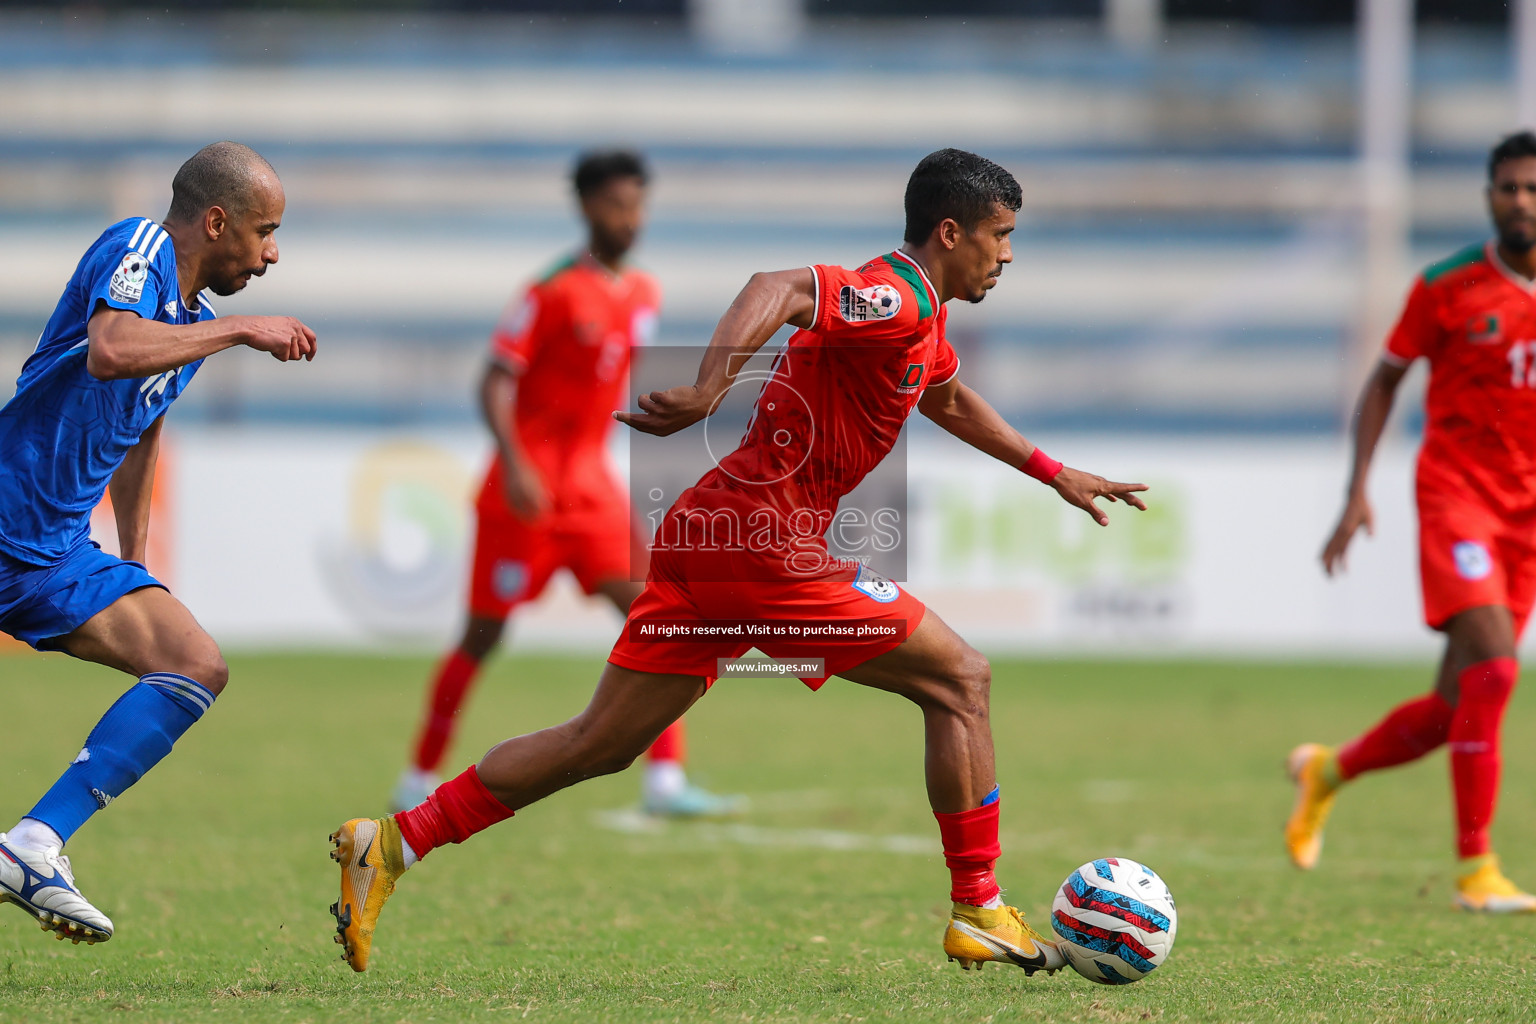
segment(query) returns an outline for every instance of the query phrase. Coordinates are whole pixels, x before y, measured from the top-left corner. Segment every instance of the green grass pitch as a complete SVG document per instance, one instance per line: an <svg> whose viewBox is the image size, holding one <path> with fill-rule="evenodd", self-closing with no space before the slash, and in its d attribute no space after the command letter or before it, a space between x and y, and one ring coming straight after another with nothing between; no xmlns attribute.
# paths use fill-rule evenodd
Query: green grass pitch
<svg viewBox="0 0 1536 1024"><path fill-rule="evenodd" d="M597 780L534 807L465 846L442 849L406 877L382 918L371 972L355 976L338 958L327 907L337 893L326 834L346 817L379 812L405 752L429 662L411 657L234 656L231 689L167 762L90 824L69 847L84 891L116 920L118 938L95 948L55 942L13 908L0 908L0 1019L63 1021L860 1020L1009 1021L1529 1021L1536 1017L1536 919L1477 918L1452 912L1450 808L1444 756L1360 781L1340 798L1321 867L1305 877L1288 866L1278 834L1292 795L1279 764L1294 741L1343 739L1428 682L1427 666L1001 661L995 667L994 714L1004 811L1000 876L1012 899L1042 925L1056 884L1082 860L1116 853L1143 860L1163 874L1180 902L1180 937L1167 964L1143 983L1110 990L1069 973L1031 979L1000 965L964 975L939 950L948 885L921 785L920 716L901 700L836 680L819 694L770 680L722 683L689 717L696 777L755 800L741 827L670 825L654 831L616 831L606 813L635 804L634 775ZM126 679L58 656L4 658L4 828L52 779ZM498 738L549 724L580 709L599 659L511 657L495 662L475 697L452 763L467 764ZM1536 715L1529 692L1518 692L1506 724L1506 787L1495 839L1515 880L1536 886Z"/></svg>

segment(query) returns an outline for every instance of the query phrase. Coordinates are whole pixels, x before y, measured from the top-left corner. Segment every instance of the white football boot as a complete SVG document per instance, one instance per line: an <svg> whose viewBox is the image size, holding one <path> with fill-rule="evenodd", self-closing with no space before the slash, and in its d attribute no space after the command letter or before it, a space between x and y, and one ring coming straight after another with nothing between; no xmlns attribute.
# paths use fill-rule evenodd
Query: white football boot
<svg viewBox="0 0 1536 1024"><path fill-rule="evenodd" d="M7 901L16 904L39 921L43 930L53 931L60 940L70 938L76 945L82 941L93 944L111 939L114 929L110 919L85 899L76 886L68 858L60 853L45 852L10 844L6 834L0 832L0 902Z"/></svg>

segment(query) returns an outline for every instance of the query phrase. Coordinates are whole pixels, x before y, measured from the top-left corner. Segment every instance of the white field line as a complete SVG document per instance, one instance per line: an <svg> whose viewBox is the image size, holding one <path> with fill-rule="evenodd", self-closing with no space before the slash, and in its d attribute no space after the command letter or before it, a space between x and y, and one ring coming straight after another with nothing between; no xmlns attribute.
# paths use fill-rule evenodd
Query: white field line
<svg viewBox="0 0 1536 1024"><path fill-rule="evenodd" d="M816 849L859 852L879 852L933 856L943 853L937 837L896 834L882 835L826 829L801 829L714 822L684 823L655 818L634 807L594 812L591 819L597 827L622 834L672 839L692 845L706 844L785 849ZM1271 853L1213 849L1183 841L1176 842L1143 835L1126 850L1093 850L1094 855L1126 855L1166 870L1172 865L1219 873L1292 873L1294 869L1278 847ZM1443 862L1427 858L1373 858L1369 860L1369 872L1397 877L1422 877L1431 882L1437 880L1445 867ZM1068 852L1068 842L1058 829L1023 835L1004 835L1004 850L1058 855ZM1109 793L1099 798L1110 803L1122 801L1121 783L1109 782ZM808 790L792 794L769 794L804 798L813 804L822 791ZM1353 857L1348 867L1364 868L1366 863ZM1089 859L1083 851L1072 849L1072 855Z"/></svg>

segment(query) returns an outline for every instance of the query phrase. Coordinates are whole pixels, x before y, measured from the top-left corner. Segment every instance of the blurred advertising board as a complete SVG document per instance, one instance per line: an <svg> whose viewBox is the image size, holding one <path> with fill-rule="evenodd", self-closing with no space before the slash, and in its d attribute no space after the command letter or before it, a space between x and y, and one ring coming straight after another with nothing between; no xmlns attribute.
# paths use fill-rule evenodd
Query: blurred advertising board
<svg viewBox="0 0 1536 1024"><path fill-rule="evenodd" d="M1145 514L1110 504L1111 526L1102 529L1043 486L957 444L919 437L907 446L908 499L901 512L910 589L983 651L1074 655L1171 654L1427 656L1438 646L1420 620L1411 493L1411 450L1388 447L1374 471L1377 535L1357 541L1345 577L1327 580L1316 558L1340 504L1347 457L1340 442L1166 438L1141 439L1063 435L1038 438L1045 450L1079 468L1152 485ZM432 648L446 642L460 621L473 528L472 505L488 448L477 430L406 434L198 429L175 434L172 512L157 521L176 593L225 646ZM566 577L538 605L519 611L511 636L521 645L604 651L617 635L619 620L607 603L583 599Z"/></svg>

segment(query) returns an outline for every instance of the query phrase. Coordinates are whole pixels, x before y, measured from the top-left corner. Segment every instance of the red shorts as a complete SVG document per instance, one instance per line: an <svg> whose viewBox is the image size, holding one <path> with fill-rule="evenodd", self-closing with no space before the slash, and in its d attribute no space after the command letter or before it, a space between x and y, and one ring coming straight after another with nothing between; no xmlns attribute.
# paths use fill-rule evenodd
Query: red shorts
<svg viewBox="0 0 1536 1024"><path fill-rule="evenodd" d="M477 507L477 529L472 567L469 609L472 616L504 619L517 605L538 598L557 569L569 568L586 594L593 594L604 582L632 579L632 565L643 568L644 550L638 547L625 502L620 500L601 513L584 512L580 517L553 514L529 523L490 502L482 501Z"/></svg>
<svg viewBox="0 0 1536 1024"><path fill-rule="evenodd" d="M1494 510L1473 494L1421 485L1418 490L1420 565L1425 621L1437 630L1456 614L1478 606L1499 605L1509 608L1514 618L1517 637L1523 630L1536 598L1536 514L1512 517Z"/></svg>
<svg viewBox="0 0 1536 1024"><path fill-rule="evenodd" d="M773 659L823 659L825 675L801 678L812 691L820 688L829 676L845 672L899 646L918 626L927 610L922 602L895 584L842 564L815 578L759 581L717 580L690 582L683 578L686 562L663 550L654 554L650 579L629 612L624 628L608 659L614 665L641 672L702 676L712 683L717 676L717 659L739 657L755 647ZM844 636L810 639L742 639L739 635L704 639L663 639L646 637L644 627L658 623L718 626L730 632L739 624L777 623L782 627L799 625L807 629L821 623L880 626L886 635L868 639Z"/></svg>

